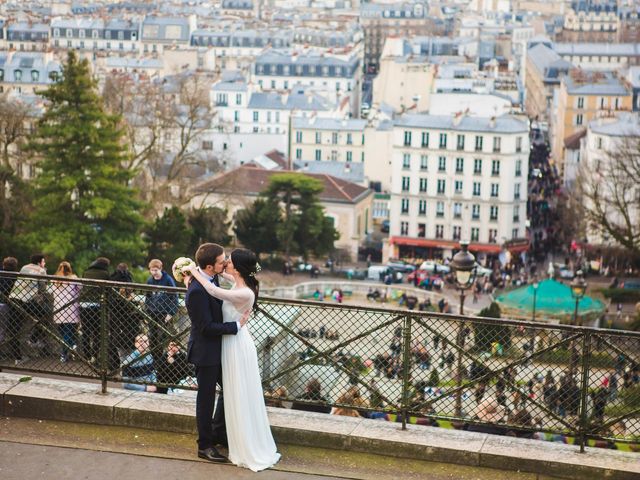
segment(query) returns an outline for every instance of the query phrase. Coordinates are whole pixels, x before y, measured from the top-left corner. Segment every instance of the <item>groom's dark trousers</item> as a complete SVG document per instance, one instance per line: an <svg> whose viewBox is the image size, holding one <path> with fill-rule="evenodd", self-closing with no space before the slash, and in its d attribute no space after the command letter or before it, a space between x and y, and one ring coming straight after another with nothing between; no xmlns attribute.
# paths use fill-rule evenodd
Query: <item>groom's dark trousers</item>
<svg viewBox="0 0 640 480"><path fill-rule="evenodd" d="M203 450L214 446L215 441L224 440L226 433L224 422L224 412L220 401L213 421L215 428L215 435L212 421L215 398L216 383L222 385L221 364L221 347L222 335L229 334L236 334L238 330L236 322L223 323L222 308L222 302L208 294L199 282L193 280L189 286L185 301L191 324L190 336L188 346L188 361L196 366L196 376L198 383L198 390L196 402L196 420L198 431L198 449Z"/></svg>

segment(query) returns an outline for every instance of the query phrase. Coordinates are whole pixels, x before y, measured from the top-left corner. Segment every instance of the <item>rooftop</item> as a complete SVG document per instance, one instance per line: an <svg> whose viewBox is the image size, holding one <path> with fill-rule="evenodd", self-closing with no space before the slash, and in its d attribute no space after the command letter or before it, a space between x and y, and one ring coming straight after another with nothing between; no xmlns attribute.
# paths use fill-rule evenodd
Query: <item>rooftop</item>
<svg viewBox="0 0 640 480"><path fill-rule="evenodd" d="M454 116L433 115L425 114L406 114L395 120L394 125L398 127L419 128L445 130L478 132L497 133L528 133L528 125L524 122L510 115L504 115L492 118L463 116L456 126L456 120Z"/></svg>
<svg viewBox="0 0 640 480"><path fill-rule="evenodd" d="M576 68L569 71L569 75L565 76L563 81L566 86L567 92L572 95L609 95L626 96L631 95L630 88L626 85L624 81L611 72L583 70L584 69Z"/></svg>
<svg viewBox="0 0 640 480"><path fill-rule="evenodd" d="M367 120L353 119L319 118L315 117L311 118L294 117L292 124L293 124L293 128L311 128L315 130L349 131L354 131L363 132L367 124Z"/></svg>
<svg viewBox="0 0 640 480"><path fill-rule="evenodd" d="M241 192L250 196L257 196L269 186L269 180L272 175L284 173L280 171L275 171L249 166L242 166L201 184L194 189L202 194L211 191L218 193ZM305 173L305 174L322 182L324 187L319 196L320 201L335 203L357 203L371 192L368 188L328 175L323 174Z"/></svg>

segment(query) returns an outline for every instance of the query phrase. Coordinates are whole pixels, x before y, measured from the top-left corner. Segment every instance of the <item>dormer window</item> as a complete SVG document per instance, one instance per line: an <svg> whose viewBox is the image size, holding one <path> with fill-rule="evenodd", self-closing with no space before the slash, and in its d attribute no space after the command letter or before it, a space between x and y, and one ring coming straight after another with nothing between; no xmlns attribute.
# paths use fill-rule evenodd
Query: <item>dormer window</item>
<svg viewBox="0 0 640 480"><path fill-rule="evenodd" d="M33 82L38 82L39 80L39 71L35 70L32 70L31 73L31 78Z"/></svg>
<svg viewBox="0 0 640 480"><path fill-rule="evenodd" d="M72 38L73 34L73 33L72 29L68 28L66 30L66 37L68 38Z"/></svg>
<svg viewBox="0 0 640 480"><path fill-rule="evenodd" d="M96 39L99 38L99 34L98 30L93 30L92 33L92 38Z"/></svg>
<svg viewBox="0 0 640 480"><path fill-rule="evenodd" d="M54 37L60 37L60 30L59 28L55 28L54 31Z"/></svg>
<svg viewBox="0 0 640 480"><path fill-rule="evenodd" d="M20 70L15 70L14 73L14 79L17 81L21 81L22 79L22 71Z"/></svg>
<svg viewBox="0 0 640 480"><path fill-rule="evenodd" d="M4 81L4 70L2 69L0 69L0 81Z"/></svg>
<svg viewBox="0 0 640 480"><path fill-rule="evenodd" d="M79 32L79 38L85 38L86 34L86 31L84 29L80 29Z"/></svg>

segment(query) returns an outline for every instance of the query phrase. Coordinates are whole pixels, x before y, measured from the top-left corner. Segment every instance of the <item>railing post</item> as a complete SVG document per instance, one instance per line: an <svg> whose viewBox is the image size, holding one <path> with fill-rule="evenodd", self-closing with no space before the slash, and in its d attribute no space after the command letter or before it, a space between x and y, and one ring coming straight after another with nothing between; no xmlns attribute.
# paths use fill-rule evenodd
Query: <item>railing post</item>
<svg viewBox="0 0 640 480"><path fill-rule="evenodd" d="M408 413L410 385L410 375L411 367L410 363L411 357L411 337L412 317L407 316L404 318L403 339L403 372L402 395L402 430L406 430L406 426Z"/></svg>
<svg viewBox="0 0 640 480"><path fill-rule="evenodd" d="M109 318L108 313L109 306L108 299L109 296L107 287L101 285L100 290L100 340L99 363L100 374L103 394L107 393L108 358L108 346L109 342L108 327Z"/></svg>
<svg viewBox="0 0 640 480"><path fill-rule="evenodd" d="M590 350L591 336L591 332L587 331L584 332L582 353L582 367L581 390L581 410L579 430L580 442L580 452L584 454L585 450L586 436L588 428L587 401L589 389L589 358L591 354Z"/></svg>

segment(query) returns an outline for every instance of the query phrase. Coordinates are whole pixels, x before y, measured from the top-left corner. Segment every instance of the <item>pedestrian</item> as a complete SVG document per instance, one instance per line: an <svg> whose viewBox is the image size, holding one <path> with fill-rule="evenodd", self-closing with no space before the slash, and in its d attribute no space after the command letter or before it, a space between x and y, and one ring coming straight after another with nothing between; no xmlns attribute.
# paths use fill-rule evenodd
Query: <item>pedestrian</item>
<svg viewBox="0 0 640 480"><path fill-rule="evenodd" d="M102 290L95 286L86 286L81 290L80 301L80 313L82 336L82 349L84 354L92 364L96 361L99 351L100 344L101 298ZM110 264L110 260L105 257L97 257L84 272L83 278L94 280L110 280L109 268Z"/></svg>
<svg viewBox="0 0 640 480"><path fill-rule="evenodd" d="M80 308L78 300L82 286L76 282L72 282L78 278L73 272L71 264L67 261L61 261L55 274L56 276L65 278L65 280L56 281L52 282L50 287L53 297L54 315L53 319L58 329L59 334L63 341L60 354L60 362L65 363L69 360L69 356L77 350L78 327L80 323Z"/></svg>
<svg viewBox="0 0 640 480"><path fill-rule="evenodd" d="M170 333L172 320L178 309L178 298L177 293L166 292L161 288L157 288L146 293L145 302L146 310L150 318L149 325L149 345L153 358L160 358L165 350ZM158 259L151 259L148 265L150 275L147 280L147 284L155 287L175 287L175 282L167 272L163 270L163 263Z"/></svg>
<svg viewBox="0 0 640 480"><path fill-rule="evenodd" d="M22 278L17 279L9 296L11 300L15 305L16 311L20 319L15 321L19 324L19 330L29 321L36 322L31 331L30 339L26 342L33 348L38 349L46 353L45 336L45 332L42 328L41 323L45 321L45 317L48 310L48 298L46 294L46 282L31 279ZM19 273L33 275L46 275L45 265L46 265L45 255L38 253L31 256L30 263L25 265L21 268ZM20 350L18 356L14 361L18 364L22 358Z"/></svg>

